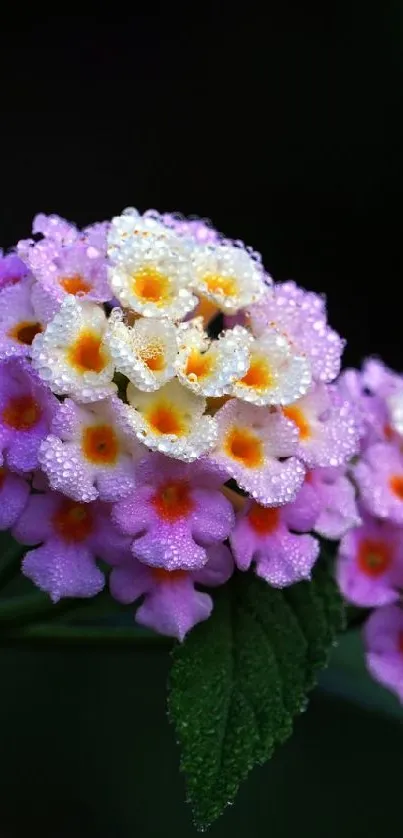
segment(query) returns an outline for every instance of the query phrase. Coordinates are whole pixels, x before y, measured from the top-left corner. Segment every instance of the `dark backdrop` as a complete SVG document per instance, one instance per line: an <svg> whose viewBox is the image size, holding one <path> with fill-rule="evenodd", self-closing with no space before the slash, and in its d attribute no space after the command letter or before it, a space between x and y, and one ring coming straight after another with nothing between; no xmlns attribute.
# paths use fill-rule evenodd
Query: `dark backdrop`
<svg viewBox="0 0 403 838"><path fill-rule="evenodd" d="M21 3L11 10L15 19L3 20L0 37L1 177L0 243L7 247L29 234L32 217L37 211L56 212L83 224L115 214L128 204L209 216L218 228L257 247L276 280L289 278L328 295L331 322L349 339L346 362L357 364L365 354L380 353L390 365L403 369L400 301L403 170L402 165L402 12L400 2L323 3L320 8L300 0L296 3L263 4L264 18L250 2L227 16L223 5L189 4L185 15L176 4L140 10L130 20L120 4L110 20L26 12ZM6 734L2 810L32 820L37 807L59 823L60 809L67 815L66 836L78 834L74 819L74 797L86 788L94 811L104 793L111 808L109 822L101 806L99 820L106 818L103 834L126 834L108 825L133 797L118 789L121 780L141 791L132 801L146 835L156 835L155 820L167 818L168 833L180 816L185 835L191 832L177 770L177 755L169 748L161 674L155 690L151 675L137 680L138 660L124 666L118 680L130 671L144 707L131 731L132 744L116 739L113 719L125 718L120 709L111 711L106 683L117 698L103 658L96 677L78 655L25 661L12 651L2 666L7 714ZM333 832L343 829L350 810L348 835L382 834L385 800L394 800L399 776L400 744L392 761L393 732L367 723L361 710L346 724L342 709L337 709L321 723L314 709L297 728L296 738L259 779L263 789L254 801L253 783L241 792L257 817L267 789L272 788L279 833L285 811L294 816L287 792L297 781L280 769L308 774L305 821L320 836L336 789L341 802ZM87 763L92 746L118 742L104 775L105 756L96 775ZM321 816L311 822L310 793L325 782ZM150 779L161 755L162 766L157 778L163 794L149 795ZM56 684L69 682L70 664L76 674L60 706ZM138 752L148 755L143 779L134 747L139 734ZM242 805L223 824L223 834L241 818ZM322 749L316 762L305 755L319 744ZM39 748L32 719L37 719L43 742ZM134 781L125 768L129 761L138 766ZM396 823L393 807L387 809L391 827ZM367 798L374 776L376 794ZM67 744L78 717L79 729ZM133 701L131 691L124 692L126 703ZM51 825L46 835L61 834ZM354 784L358 776L361 784L357 796ZM75 685L83 685L78 701ZM145 715L150 695L150 719Z"/></svg>
<svg viewBox="0 0 403 838"><path fill-rule="evenodd" d="M401 278L402 132L401 128L403 16L399 3L312 4L300 1L258 11L254 3L227 15L224 5L189 5L186 13L176 4L141 10L130 18L95 19L90 16L21 16L4 23L1 39L2 116L1 243L6 246L29 233L32 216L38 211L58 212L82 224L116 214L128 204L209 216L227 234L247 241L263 253L266 265L276 279L293 278L306 287L327 292L332 323L350 340L345 361L356 364L367 353L381 353L388 363L401 368L401 310L396 300Z"/></svg>

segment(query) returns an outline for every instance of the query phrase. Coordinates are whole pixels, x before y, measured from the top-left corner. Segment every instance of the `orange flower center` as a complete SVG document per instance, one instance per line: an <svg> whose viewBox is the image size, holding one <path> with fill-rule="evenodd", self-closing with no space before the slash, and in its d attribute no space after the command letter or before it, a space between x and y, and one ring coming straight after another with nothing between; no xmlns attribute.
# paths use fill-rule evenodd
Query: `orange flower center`
<svg viewBox="0 0 403 838"><path fill-rule="evenodd" d="M40 407L32 396L26 395L10 399L3 411L2 418L4 423L15 430L22 431L31 429L41 418L42 412Z"/></svg>
<svg viewBox="0 0 403 838"><path fill-rule="evenodd" d="M8 332L8 336L22 344L27 345L31 345L35 336L43 331L42 325L38 322L20 321Z"/></svg>
<svg viewBox="0 0 403 838"><path fill-rule="evenodd" d="M208 274L203 277L203 280L209 292L220 296L229 297L236 296L237 292L237 284L235 278L223 276L219 274Z"/></svg>
<svg viewBox="0 0 403 838"><path fill-rule="evenodd" d="M81 373L90 371L100 373L105 367L107 363L107 359L101 349L101 337L94 332L89 330L82 331L77 340L71 347L68 354L70 363Z"/></svg>
<svg viewBox="0 0 403 838"><path fill-rule="evenodd" d="M164 520L169 522L173 522L187 516L194 508L194 504L190 494L189 484L184 481L177 481L175 482L169 482L161 486L152 499L151 502L158 515Z"/></svg>
<svg viewBox="0 0 403 838"><path fill-rule="evenodd" d="M279 509L275 508L266 508L254 503L248 514L248 519L251 526L256 533L260 535L266 535L275 531L279 523L280 515Z"/></svg>
<svg viewBox="0 0 403 838"><path fill-rule="evenodd" d="M392 561L391 552L389 546L382 541L373 539L364 539L359 546L358 557L358 564L361 571L370 576L375 577L381 576L390 566Z"/></svg>
<svg viewBox="0 0 403 838"><path fill-rule="evenodd" d="M82 442L82 449L85 456L91 463L102 465L112 465L116 462L119 452L119 446L117 437L113 428L109 425L95 425L84 428Z"/></svg>
<svg viewBox="0 0 403 838"><path fill-rule="evenodd" d="M239 461L248 468L252 469L260 467L264 461L263 445L259 437L247 428L241 427L233 427L228 433L225 442L225 447L227 455L232 458Z"/></svg>
<svg viewBox="0 0 403 838"><path fill-rule="evenodd" d="M386 423L383 428L384 432L384 437L385 435L386 440L391 441L393 437L393 429L389 423Z"/></svg>
<svg viewBox="0 0 403 838"><path fill-rule="evenodd" d="M393 475L389 482L390 487L392 491L399 499L399 500L403 500L403 475Z"/></svg>
<svg viewBox="0 0 403 838"><path fill-rule="evenodd" d="M54 516L52 522L58 534L64 541L71 542L80 542L84 540L89 536L93 529L94 524L92 510L88 504L81 503L66 499L64 499Z"/></svg>
<svg viewBox="0 0 403 838"><path fill-rule="evenodd" d="M245 376L239 382L249 387L259 390L267 389L273 385L273 377L271 373L269 365L266 359L255 355L251 360L250 366Z"/></svg>
<svg viewBox="0 0 403 838"><path fill-rule="evenodd" d="M311 435L311 431L310 426L303 411L298 407L294 405L289 405L291 406L284 407L283 410L284 415L293 422L298 427L300 439L304 440L308 439Z"/></svg>
<svg viewBox="0 0 403 838"><path fill-rule="evenodd" d="M403 655L403 631L401 630L398 634L398 649Z"/></svg>
<svg viewBox="0 0 403 838"><path fill-rule="evenodd" d="M162 583L169 583L177 581L183 579L187 576L187 572L183 570L175 570L169 571L163 568L151 568L151 574L155 581Z"/></svg>
<svg viewBox="0 0 403 838"><path fill-rule="evenodd" d="M147 345L144 349L140 350L139 355L144 364L153 372L159 372L164 370L166 365L164 352L162 346L156 342Z"/></svg>
<svg viewBox="0 0 403 838"><path fill-rule="evenodd" d="M5 479L6 475L6 471L4 467L0 467L0 490L2 489Z"/></svg>
<svg viewBox="0 0 403 838"><path fill-rule="evenodd" d="M93 287L91 283L86 280L80 275L76 274L77 275L68 276L61 278L59 281L60 286L69 294L74 295L74 296L80 293L86 293L90 291Z"/></svg>
<svg viewBox="0 0 403 838"><path fill-rule="evenodd" d="M197 306L194 312L193 316L197 317L198 316L202 317L204 326L207 327L208 325L215 317L219 312L219 310L215 304L210 300L205 297L201 297Z"/></svg>
<svg viewBox="0 0 403 838"><path fill-rule="evenodd" d="M171 288L168 277L156 270L145 269L135 274L133 278L133 282L134 294L145 302L161 303L169 299Z"/></svg>
<svg viewBox="0 0 403 838"><path fill-rule="evenodd" d="M192 350L187 360L185 371L185 376L196 378L198 379L206 376L211 372L213 364L212 358L207 353L203 354L196 350Z"/></svg>
<svg viewBox="0 0 403 838"><path fill-rule="evenodd" d="M181 436L187 432L181 414L177 411L173 405L169 404L160 403L153 406L147 414L147 420L155 432L163 435L166 434Z"/></svg>

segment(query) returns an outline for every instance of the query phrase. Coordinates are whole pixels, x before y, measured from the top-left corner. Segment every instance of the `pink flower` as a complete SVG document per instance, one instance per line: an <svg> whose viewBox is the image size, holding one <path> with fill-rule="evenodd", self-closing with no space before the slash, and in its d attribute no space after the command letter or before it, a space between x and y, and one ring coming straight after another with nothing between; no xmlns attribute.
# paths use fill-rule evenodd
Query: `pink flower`
<svg viewBox="0 0 403 838"><path fill-rule="evenodd" d="M90 502L98 498L110 502L119 500L132 492L136 484L134 462L144 450L125 430L124 415L124 405L116 396L109 399L88 405L77 405L72 399L67 399L59 406L51 427L51 432L41 444L39 455L40 464L47 477L52 488L78 501Z"/></svg>
<svg viewBox="0 0 403 838"><path fill-rule="evenodd" d="M295 424L299 434L299 441L296 453L307 466L311 468L315 466L323 467L330 466L335 467L345 464L358 452L359 440L359 428L353 407L349 402L342 399L335 389L322 384L318 384L310 390L308 394L293 404L283 408L283 414Z"/></svg>
<svg viewBox="0 0 403 838"><path fill-rule="evenodd" d="M44 238L38 242L31 240L19 242L18 251L28 264L37 282L33 289L32 297L35 308L42 320L49 322L58 311L66 293L91 301L102 302L110 300L112 296L107 277L106 248L107 225L95 225L81 232L67 222L55 216L45 216L39 215L34 221L33 231L44 233Z"/></svg>
<svg viewBox="0 0 403 838"><path fill-rule="evenodd" d="M370 392L364 383L363 375L360 370L347 369L342 372L338 381L338 393L353 404L357 419L360 435L360 450L364 451L371 444L381 441L389 441L392 433L388 409L385 400L376 393Z"/></svg>
<svg viewBox="0 0 403 838"><path fill-rule="evenodd" d="M136 621L163 634L175 637L182 641L187 633L193 626L209 617L213 607L213 601L209 595L196 589L194 585L211 586L223 585L233 573L233 561L229 550L225 545L219 544L207 548L207 561L203 568L192 572L181 570L170 570L144 565L133 557L123 563L119 561L110 574L110 589L113 596L119 601L126 604L131 603L144 595L144 600L136 612Z"/></svg>
<svg viewBox="0 0 403 838"><path fill-rule="evenodd" d="M14 537L23 544L40 545L27 552L22 565L23 573L40 588L48 593L55 603L62 597L90 597L96 595L104 586L104 577L96 562L97 558L107 561L125 560L130 554L128 550L129 540L116 529L111 520L109 507L99 502L88 504L77 503L55 492L31 495L27 505L13 531Z"/></svg>
<svg viewBox="0 0 403 838"><path fill-rule="evenodd" d="M12 359L0 364L0 466L5 462L10 470L25 473L35 470L38 466L38 453L41 442L47 436L53 416L58 404L57 399L41 381L24 359Z"/></svg>
<svg viewBox="0 0 403 838"><path fill-rule="evenodd" d="M132 551L134 556L147 565L168 570L196 570L204 566L207 560L206 548L222 541L228 537L234 522L234 513L230 503L219 490L224 480L207 462L202 460L189 464L171 460L161 455L156 454L148 456L136 469L137 489L127 498L116 504L113 511L113 518L122 531L132 536Z"/></svg>
<svg viewBox="0 0 403 838"><path fill-rule="evenodd" d="M13 473L0 466L0 530L6 530L14 525L20 516L24 509L30 493L30 485L26 480L18 475Z"/></svg>
<svg viewBox="0 0 403 838"><path fill-rule="evenodd" d="M359 606L366 607L385 605L399 599L399 590L403 585L403 549L402 530L388 523L380 522L364 515L362 525L349 531L341 540L337 564L337 579L341 591L347 600Z"/></svg>
<svg viewBox="0 0 403 838"><path fill-rule="evenodd" d="M239 487L251 494L257 501L266 506L274 506L286 504L294 499L304 479L305 469L295 456L298 444L298 428L280 412L272 412L268 409L243 403L236 399L230 399L215 415L218 425L218 443L209 456L211 460L232 478L236 480Z"/></svg>
<svg viewBox="0 0 403 838"><path fill-rule="evenodd" d="M384 443L379 443L369 447L360 460L352 469L353 476L358 486L361 500L367 511L380 518L388 520L396 524L403 524L403 457L398 448Z"/></svg>
<svg viewBox="0 0 403 838"><path fill-rule="evenodd" d="M0 299L0 358L30 356L32 343L35 335L43 331L43 324L38 317L33 305L31 297L33 284L33 280L26 280L14 285L10 285L1 292Z"/></svg>
<svg viewBox="0 0 403 838"><path fill-rule="evenodd" d="M316 468L307 473L305 483L302 492L309 488L314 494L320 509L319 513L313 528L315 532L327 539L338 540L350 529L361 524L361 519L357 507L354 488L351 482L345 474L343 467L337 468Z"/></svg>
<svg viewBox="0 0 403 838"><path fill-rule="evenodd" d="M238 517L234 528L230 536L230 542L236 564L242 570L248 570L253 561L256 569L256 573L274 587L282 588L304 579L309 579L312 568L319 554L319 542L312 536L304 533L311 529L316 519L319 509L312 497L309 504L306 493L297 496L294 502L280 508L265 508L251 501L247 502Z"/></svg>
<svg viewBox="0 0 403 838"><path fill-rule="evenodd" d="M0 248L0 291L7 287L12 286L20 282L23 278L27 276L29 270L27 266L17 254L11 253L4 255L2 250Z"/></svg>
<svg viewBox="0 0 403 838"><path fill-rule="evenodd" d="M397 694L398 698L403 702L403 610L396 605L387 605L372 613L365 626L364 633L364 640L366 651L366 662L369 670L374 678L382 684Z"/></svg>
<svg viewBox="0 0 403 838"><path fill-rule="evenodd" d="M264 299L250 308L250 319L254 334L261 335L270 324L286 335L301 354L305 354L310 362L313 378L318 381L329 382L336 378L340 370L340 361L345 342L327 324L326 304L324 297L300 288L292 281L275 284L267 293Z"/></svg>

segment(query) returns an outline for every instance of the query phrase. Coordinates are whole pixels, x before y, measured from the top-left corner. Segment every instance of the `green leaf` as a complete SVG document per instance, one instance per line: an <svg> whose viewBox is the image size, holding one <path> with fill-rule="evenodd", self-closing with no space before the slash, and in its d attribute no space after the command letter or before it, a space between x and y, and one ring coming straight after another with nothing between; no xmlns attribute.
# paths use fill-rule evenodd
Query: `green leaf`
<svg viewBox="0 0 403 838"><path fill-rule="evenodd" d="M314 581L301 583L285 591L273 589L253 574L236 574L228 585L217 594L212 618L193 629L183 645L175 646L169 685L169 715L175 726L181 750L181 768L185 772L188 798L192 806L195 824L200 830L209 826L233 800L241 783L255 764L264 762L273 754L274 747L290 735L294 716L306 708L306 693L314 684L316 671L325 664L336 632L342 625L342 605L327 565L324 561L315 572Z"/></svg>

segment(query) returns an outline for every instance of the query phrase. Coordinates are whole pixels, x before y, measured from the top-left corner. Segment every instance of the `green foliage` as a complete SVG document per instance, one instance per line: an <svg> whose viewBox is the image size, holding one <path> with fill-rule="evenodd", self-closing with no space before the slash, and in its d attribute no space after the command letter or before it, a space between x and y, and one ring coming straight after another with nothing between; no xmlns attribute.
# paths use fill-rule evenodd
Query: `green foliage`
<svg viewBox="0 0 403 838"><path fill-rule="evenodd" d="M169 710L181 747L181 766L186 776L188 798L192 806L196 827L203 829L218 817L226 805L232 802L241 783L255 764L264 762L271 756L276 745L291 735L293 716L305 709L307 692L314 686L316 672L326 664L332 642L343 621L342 604L325 560L316 569L313 582L303 582L285 591L275 590L252 574L237 574L217 595L212 617L192 631L184 644L174 648L169 695Z"/></svg>

